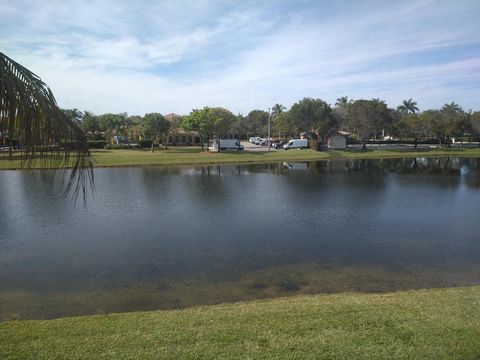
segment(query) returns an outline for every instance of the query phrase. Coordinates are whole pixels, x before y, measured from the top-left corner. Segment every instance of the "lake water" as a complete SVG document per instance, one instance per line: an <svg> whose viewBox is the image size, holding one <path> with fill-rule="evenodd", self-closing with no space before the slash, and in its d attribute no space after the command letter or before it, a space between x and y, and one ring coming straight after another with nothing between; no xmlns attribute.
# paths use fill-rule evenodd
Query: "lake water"
<svg viewBox="0 0 480 360"><path fill-rule="evenodd" d="M0 319L27 318L47 318L86 314L185 307L195 305L300 294L358 291L369 292L480 284L480 159L436 158L381 160L349 160L251 165L230 165L195 167L138 167L95 170L96 192L86 208L62 197L52 178L39 171L0 171Z"/></svg>

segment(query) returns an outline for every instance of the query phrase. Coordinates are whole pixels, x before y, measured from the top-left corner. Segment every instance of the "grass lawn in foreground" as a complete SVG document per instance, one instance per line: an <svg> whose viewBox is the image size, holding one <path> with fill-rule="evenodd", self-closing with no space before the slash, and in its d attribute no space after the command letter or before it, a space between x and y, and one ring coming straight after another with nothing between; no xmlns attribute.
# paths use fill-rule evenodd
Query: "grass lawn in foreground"
<svg viewBox="0 0 480 360"><path fill-rule="evenodd" d="M310 161L343 158L377 158L426 157L480 157L480 149L476 148L426 149L405 149L347 150L325 151L302 150L251 152L247 151L241 152L226 152L222 153L210 152L201 152L200 148L191 147L187 148L180 147L176 148L172 147L167 150L158 150L153 153L148 150L133 149L125 150L92 150L96 167L127 166L156 165L198 165L244 163L261 163L281 161ZM14 157L13 161L3 154L0 158L0 169L21 169L20 161ZM39 162L33 167L40 167Z"/></svg>
<svg viewBox="0 0 480 360"><path fill-rule="evenodd" d="M267 359L478 359L480 355L480 285L476 287L422 290L382 294L350 294L303 296L165 311L99 315L43 321L11 321L0 323L0 358L5 359L117 359L233 359L244 358Z"/></svg>

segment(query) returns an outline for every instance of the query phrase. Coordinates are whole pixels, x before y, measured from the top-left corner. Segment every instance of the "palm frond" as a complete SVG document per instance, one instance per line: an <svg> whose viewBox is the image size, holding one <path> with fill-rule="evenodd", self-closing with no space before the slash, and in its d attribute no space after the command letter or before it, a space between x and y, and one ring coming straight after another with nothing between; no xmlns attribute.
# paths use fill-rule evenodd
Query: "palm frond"
<svg viewBox="0 0 480 360"><path fill-rule="evenodd" d="M94 183L93 172L93 161L82 130L60 110L50 88L36 75L4 54L0 52L0 139L6 147L7 145L10 157L14 151L14 144L18 142L23 167L31 167L35 162L40 162L42 168L57 169L72 169L66 187L66 193L72 193L75 200L80 193L86 199L86 192L89 187L93 190Z"/></svg>

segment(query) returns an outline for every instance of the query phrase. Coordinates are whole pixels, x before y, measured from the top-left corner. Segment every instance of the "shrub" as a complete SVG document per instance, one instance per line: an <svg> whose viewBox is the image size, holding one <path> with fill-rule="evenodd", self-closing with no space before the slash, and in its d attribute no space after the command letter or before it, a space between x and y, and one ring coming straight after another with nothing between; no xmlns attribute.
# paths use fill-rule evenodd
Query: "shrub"
<svg viewBox="0 0 480 360"><path fill-rule="evenodd" d="M121 149L133 149L138 148L138 145L136 144L109 144L105 146L105 149L112 149L116 150Z"/></svg>
<svg viewBox="0 0 480 360"><path fill-rule="evenodd" d="M143 148L151 148L152 142L152 140L143 140L138 142L138 147Z"/></svg>
<svg viewBox="0 0 480 360"><path fill-rule="evenodd" d="M107 144L108 143L104 140L88 140L87 143L88 148L99 149L104 149Z"/></svg>

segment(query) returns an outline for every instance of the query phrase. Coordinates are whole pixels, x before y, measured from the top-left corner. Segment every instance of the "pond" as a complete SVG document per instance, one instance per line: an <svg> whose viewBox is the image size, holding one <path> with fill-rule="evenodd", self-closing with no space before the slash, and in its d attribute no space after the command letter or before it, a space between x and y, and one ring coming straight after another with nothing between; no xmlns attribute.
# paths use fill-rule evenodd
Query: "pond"
<svg viewBox="0 0 480 360"><path fill-rule="evenodd" d="M11 319L49 318L98 313L177 308L188 306L302 294L331 293L347 291L378 292L410 289L480 284L480 159L454 158L410 158L381 160L336 160L315 162L187 167L140 167L95 169L96 191L85 208L63 197L51 173L38 171L0 171L0 320Z"/></svg>

